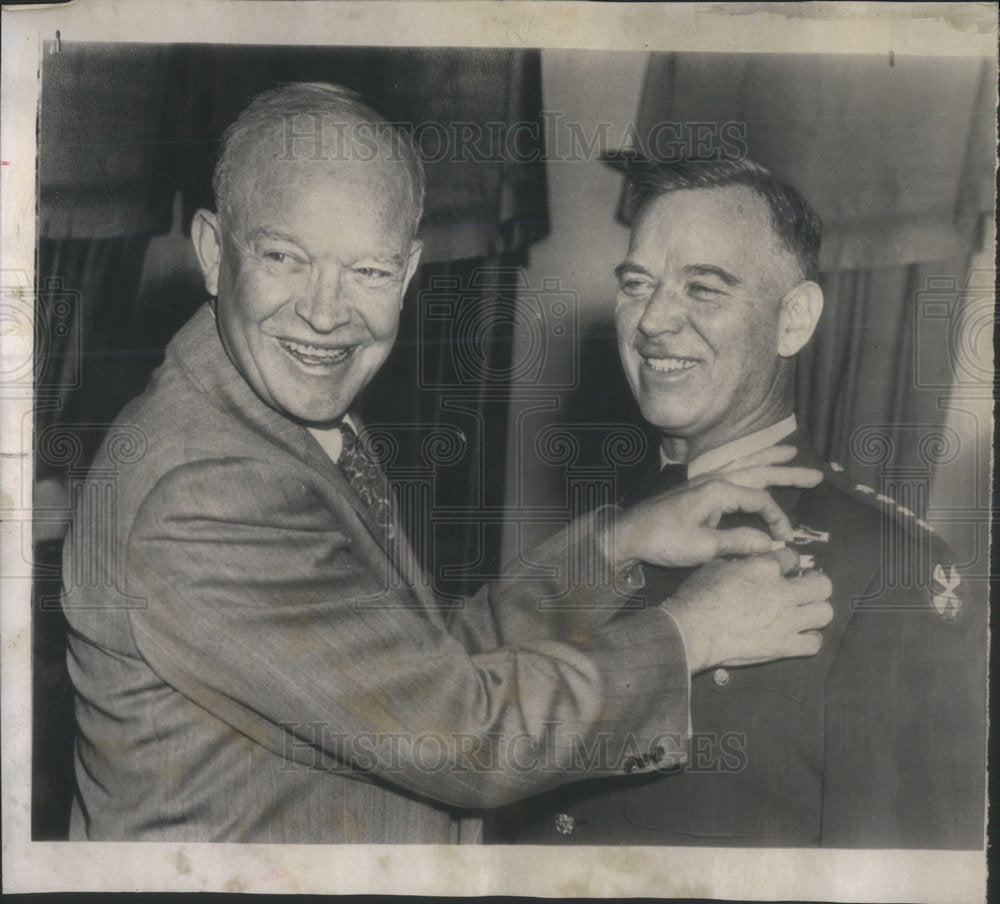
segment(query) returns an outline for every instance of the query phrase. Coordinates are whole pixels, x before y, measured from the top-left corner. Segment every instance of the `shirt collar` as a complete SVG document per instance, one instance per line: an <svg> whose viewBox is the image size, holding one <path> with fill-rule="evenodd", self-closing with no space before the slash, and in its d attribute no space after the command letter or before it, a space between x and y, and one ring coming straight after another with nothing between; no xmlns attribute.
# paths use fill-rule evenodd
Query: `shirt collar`
<svg viewBox="0 0 1000 904"><path fill-rule="evenodd" d="M693 477L722 467L736 460L763 450L778 443L797 429L797 421L794 413L784 419L766 428L744 436L703 453L688 463L687 475L689 479ZM660 454L661 466L677 462L667 457L661 449Z"/></svg>
<svg viewBox="0 0 1000 904"><path fill-rule="evenodd" d="M307 428L333 462L338 464L343 447L343 435L338 425L327 428ZM357 433L356 425L349 414L345 414L342 420Z"/></svg>

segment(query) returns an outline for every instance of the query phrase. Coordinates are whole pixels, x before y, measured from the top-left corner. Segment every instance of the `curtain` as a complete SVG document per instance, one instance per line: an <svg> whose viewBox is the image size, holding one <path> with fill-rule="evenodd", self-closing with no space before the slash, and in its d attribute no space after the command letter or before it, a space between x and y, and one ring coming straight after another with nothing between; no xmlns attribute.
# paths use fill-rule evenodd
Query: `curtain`
<svg viewBox="0 0 1000 904"><path fill-rule="evenodd" d="M516 322L510 315L517 296L520 257L510 253L488 261L480 258L432 263L421 268L421 287L407 293L394 350L363 394L361 411L367 428L384 449L392 448L385 470L398 495L409 491L404 507L413 521L407 525L410 540L436 595L446 606L474 593L486 575L500 572L501 542L499 525L489 526L503 510L509 395L495 376L510 374Z"/></svg>
<svg viewBox="0 0 1000 904"><path fill-rule="evenodd" d="M935 463L926 445L926 436L942 434L947 409L940 402L952 379L952 351L947 330L942 330L940 321L921 318L922 300L937 296L934 285L957 285L955 274L965 270L965 258L951 262L914 263L870 270L846 270L821 275L825 307L815 338L799 356L796 389L796 410L799 422L829 459L848 466L851 475L864 484L878 488L882 471L887 467L895 470L928 469Z"/></svg>
<svg viewBox="0 0 1000 904"><path fill-rule="evenodd" d="M412 133L425 155L428 185L423 237L427 262L493 256L525 247L548 233L541 108L539 51L285 46L77 44L64 41L58 54L52 46L44 59L40 121L40 235L53 239L162 234L170 226L174 193L183 192L185 226L196 206L211 205L210 177L223 131L254 94L287 81L330 81L356 90L385 117Z"/></svg>

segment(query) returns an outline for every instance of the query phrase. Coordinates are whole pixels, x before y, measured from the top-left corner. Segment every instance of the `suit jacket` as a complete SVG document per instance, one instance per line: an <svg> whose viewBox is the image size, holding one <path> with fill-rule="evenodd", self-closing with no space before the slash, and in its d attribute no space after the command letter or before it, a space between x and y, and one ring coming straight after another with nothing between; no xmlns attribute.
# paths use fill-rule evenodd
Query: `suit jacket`
<svg viewBox="0 0 1000 904"><path fill-rule="evenodd" d="M947 547L916 516L824 462L800 432L787 439L799 449L794 464L822 468L825 481L812 490L775 489L772 494L800 530L799 551L832 579L834 615L818 656L740 668L710 670L693 677L691 736L688 764L629 784L581 782L500 811L485 827L486 841L581 844L611 843L677 845L981 848L984 823L986 612L981 600L962 596ZM686 573L647 568L646 591L659 600L668 597ZM655 478L646 471L647 495Z"/></svg>
<svg viewBox="0 0 1000 904"><path fill-rule="evenodd" d="M76 693L78 791L70 837L133 840L437 843L456 840L456 808L493 807L572 779L580 749L600 737L612 752L591 770L620 773L683 757L683 746L663 740L687 732L689 678L677 626L658 608L613 618L622 598L606 585L572 588L560 611L548 612L539 603L555 593L550 581L525 576L486 589L445 617L397 538L392 560L370 513L310 433L260 402L226 357L209 310L203 307L177 335L146 392L116 419L83 485L64 557L64 608L71 627L68 662ZM535 551L533 561L565 573L566 536Z"/></svg>

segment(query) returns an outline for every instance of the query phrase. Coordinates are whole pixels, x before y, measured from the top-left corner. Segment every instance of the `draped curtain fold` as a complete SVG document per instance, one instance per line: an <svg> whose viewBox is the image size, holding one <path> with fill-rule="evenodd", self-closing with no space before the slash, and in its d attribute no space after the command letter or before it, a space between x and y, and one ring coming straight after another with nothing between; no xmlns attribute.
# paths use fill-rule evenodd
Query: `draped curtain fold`
<svg viewBox="0 0 1000 904"><path fill-rule="evenodd" d="M923 329L918 321L921 296L940 278L950 280L957 270L965 270L965 258L950 262L913 263L869 270L847 270L821 274L826 308L815 337L799 356L796 389L796 409L799 422L831 461L850 464L851 475L871 486L878 486L880 469L921 466L920 439L945 422L946 408L938 402L952 377L947 333L939 328ZM893 451L891 459L873 461L855 451L863 441L862 429L884 438ZM941 373L929 388L922 385L917 373L930 367Z"/></svg>
<svg viewBox="0 0 1000 904"><path fill-rule="evenodd" d="M185 225L196 206L211 205L210 176L223 131L254 94L288 81L328 81L356 90L388 119L411 133L425 154L428 186L424 226L425 262L492 256L524 248L548 233L547 198L540 119L540 59L538 51L284 46L76 44L63 42L58 53L51 46L44 60L40 120L40 235L50 239L90 239L163 232L170 226L174 192L183 192Z"/></svg>

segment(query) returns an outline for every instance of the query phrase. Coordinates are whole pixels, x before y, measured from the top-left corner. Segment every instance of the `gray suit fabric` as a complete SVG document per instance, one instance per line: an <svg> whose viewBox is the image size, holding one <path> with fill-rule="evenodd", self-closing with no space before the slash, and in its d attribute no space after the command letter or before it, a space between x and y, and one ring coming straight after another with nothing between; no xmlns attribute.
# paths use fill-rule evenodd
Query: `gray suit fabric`
<svg viewBox="0 0 1000 904"><path fill-rule="evenodd" d="M662 741L687 735L689 683L681 639L671 618L658 608L620 613L621 599L608 586L574 587L558 612L538 605L554 588L532 572L493 585L446 614L404 554L389 554L365 507L308 431L262 404L229 361L206 306L177 334L150 385L116 420L81 489L64 559L64 607L71 629L68 661L76 692L78 793L70 833L76 839L298 842L443 843L456 841L459 813L506 803L579 778L581 749L589 773L635 771L683 759L683 744ZM565 533L533 552L532 559L559 573L568 547Z"/></svg>

